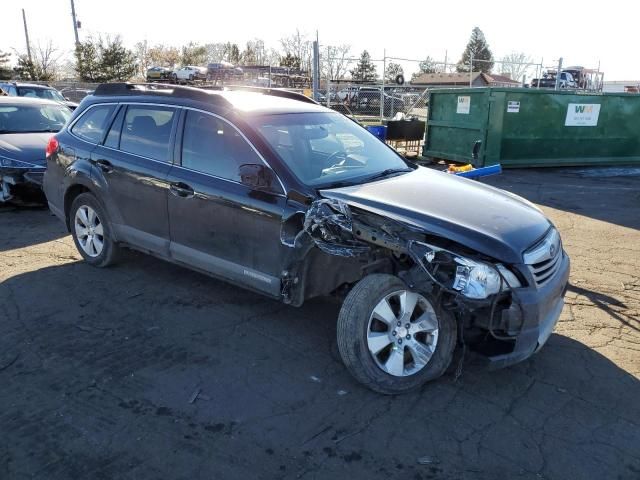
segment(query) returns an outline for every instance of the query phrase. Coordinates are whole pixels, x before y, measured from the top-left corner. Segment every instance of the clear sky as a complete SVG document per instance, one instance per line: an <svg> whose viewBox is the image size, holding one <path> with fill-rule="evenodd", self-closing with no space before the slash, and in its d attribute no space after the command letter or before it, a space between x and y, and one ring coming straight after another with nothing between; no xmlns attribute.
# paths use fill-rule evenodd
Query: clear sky
<svg viewBox="0 0 640 480"><path fill-rule="evenodd" d="M273 1L174 0L170 2L123 0L76 0L76 14L82 22L81 38L91 33L120 34L127 45L131 46L141 40L178 46L189 41L205 43L231 41L243 46L247 39L262 38L268 46L278 47L280 38L299 29L313 37L318 30L321 44L351 44L354 56L366 48L374 58L382 57L385 50L388 56L421 59L428 55L442 61L448 50L449 61L458 61L474 25L482 29L496 58L513 51L525 53L551 67L562 55L566 64L597 68L599 61L606 80L640 80L640 62L637 55L639 2L635 1L609 0L605 2L583 1L506 1L500 0L439 2L424 0L383 1L325 0L314 2L281 0ZM14 0L3 2L0 12L0 50L25 49L21 7L26 9L32 43L51 39L60 49L71 51L74 40L69 0Z"/></svg>

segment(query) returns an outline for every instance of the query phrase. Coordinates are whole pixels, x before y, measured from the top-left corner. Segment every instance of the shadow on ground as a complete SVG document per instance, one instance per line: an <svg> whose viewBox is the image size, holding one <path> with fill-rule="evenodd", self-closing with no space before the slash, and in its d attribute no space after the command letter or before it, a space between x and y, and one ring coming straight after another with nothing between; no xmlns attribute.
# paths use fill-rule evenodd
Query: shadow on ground
<svg viewBox="0 0 640 480"><path fill-rule="evenodd" d="M55 240L67 235L68 234L62 222L56 220L54 227L45 229L41 228L41 223L52 223L53 217L48 208L43 206L39 206L29 207L0 204L0 230L2 237L0 244L0 252L22 248ZM37 218L40 223L33 223L34 218Z"/></svg>
<svg viewBox="0 0 640 480"><path fill-rule="evenodd" d="M515 170L505 170L501 175L487 178L484 182L513 192L537 204L634 229L640 229L640 217L637 212L640 201L640 168L623 168L619 167L601 168L577 168L558 168Z"/></svg>
<svg viewBox="0 0 640 480"><path fill-rule="evenodd" d="M640 474L640 383L602 355L567 337L553 334L545 348L531 360L506 370L492 372L466 367L457 383L449 375L415 393L397 397L381 396L357 386L339 361L335 344L335 323L339 306L328 300L311 301L299 310L142 255L132 255L127 264L101 271L78 261L12 276L1 287L0 358L0 478L110 478L129 479L174 478L349 478L474 479L519 478L637 479Z"/></svg>

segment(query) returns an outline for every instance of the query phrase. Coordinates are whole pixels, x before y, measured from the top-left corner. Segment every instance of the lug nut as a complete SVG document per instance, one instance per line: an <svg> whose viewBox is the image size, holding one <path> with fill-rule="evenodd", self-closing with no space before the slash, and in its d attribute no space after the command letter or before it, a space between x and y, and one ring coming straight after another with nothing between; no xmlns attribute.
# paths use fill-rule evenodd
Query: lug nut
<svg viewBox="0 0 640 480"><path fill-rule="evenodd" d="M406 330L407 329L409 329L411 325L408 323L405 325Z"/></svg>
<svg viewBox="0 0 640 480"><path fill-rule="evenodd" d="M397 323L398 328L399 327L401 326L401 322L399 320Z"/></svg>
<svg viewBox="0 0 640 480"><path fill-rule="evenodd" d="M392 333L393 336L396 336L397 334L396 330L393 330Z"/></svg>
<svg viewBox="0 0 640 480"><path fill-rule="evenodd" d="M406 337L407 340L410 340L411 339L411 335L409 333Z"/></svg>
<svg viewBox="0 0 640 480"><path fill-rule="evenodd" d="M398 344L401 345L402 343L402 339L400 339L402 338L398 339Z"/></svg>

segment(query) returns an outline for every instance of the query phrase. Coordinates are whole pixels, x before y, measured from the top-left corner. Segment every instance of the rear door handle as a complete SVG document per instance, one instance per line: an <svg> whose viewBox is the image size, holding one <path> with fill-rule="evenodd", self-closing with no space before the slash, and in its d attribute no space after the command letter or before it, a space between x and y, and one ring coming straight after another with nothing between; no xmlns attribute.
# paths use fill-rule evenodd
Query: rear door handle
<svg viewBox="0 0 640 480"><path fill-rule="evenodd" d="M190 198L194 196L195 192L193 188L186 184L182 182L170 183L170 192L174 195L180 197L186 198Z"/></svg>
<svg viewBox="0 0 640 480"><path fill-rule="evenodd" d="M96 160L96 164L103 172L108 173L112 171L113 171L113 166L109 161L102 159Z"/></svg>

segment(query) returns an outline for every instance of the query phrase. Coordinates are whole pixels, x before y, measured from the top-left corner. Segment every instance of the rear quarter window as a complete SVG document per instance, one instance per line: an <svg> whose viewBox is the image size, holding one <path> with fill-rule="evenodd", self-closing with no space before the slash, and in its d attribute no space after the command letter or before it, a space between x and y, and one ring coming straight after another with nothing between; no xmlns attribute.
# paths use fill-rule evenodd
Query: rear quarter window
<svg viewBox="0 0 640 480"><path fill-rule="evenodd" d="M84 140L91 143L100 143L105 133L110 118L116 107L115 105L98 105L88 109L72 127L71 132L75 135Z"/></svg>

